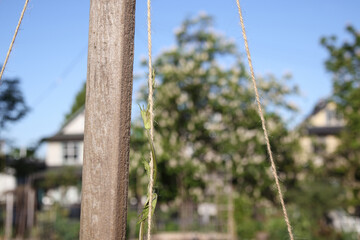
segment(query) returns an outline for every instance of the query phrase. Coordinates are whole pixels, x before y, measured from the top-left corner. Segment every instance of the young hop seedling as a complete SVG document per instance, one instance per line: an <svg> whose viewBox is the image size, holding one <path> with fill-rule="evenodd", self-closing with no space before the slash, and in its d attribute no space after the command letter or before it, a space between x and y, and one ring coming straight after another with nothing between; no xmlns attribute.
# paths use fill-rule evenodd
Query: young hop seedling
<svg viewBox="0 0 360 240"><path fill-rule="evenodd" d="M151 121L150 117L151 118L149 110L149 105L147 105L147 108L139 106L140 108L141 114L143 121L145 130L146 130L149 143L151 151L151 153L153 161L153 173L150 170L150 162L146 160L143 160L144 167L150 183L150 179L151 175L152 173L153 174L153 184L155 185L157 176L157 164L155 150L154 146L153 141L150 136ZM153 204L152 205L151 207L152 211L151 215L153 215L157 202L157 195L154 191L152 194L152 199L151 201L149 200L150 196L150 190L148 186L147 200L140 215L139 216L138 224L140 224L139 239L139 240L143 240L144 226L148 218L149 210L149 204ZM153 71L152 78L152 83L154 87L154 81L155 75Z"/></svg>

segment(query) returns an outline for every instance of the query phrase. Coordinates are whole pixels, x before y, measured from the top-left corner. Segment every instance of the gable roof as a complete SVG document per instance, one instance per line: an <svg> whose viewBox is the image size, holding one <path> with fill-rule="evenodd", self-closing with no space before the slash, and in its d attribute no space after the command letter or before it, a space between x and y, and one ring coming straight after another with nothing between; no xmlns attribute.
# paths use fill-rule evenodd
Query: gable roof
<svg viewBox="0 0 360 240"><path fill-rule="evenodd" d="M59 133L63 131L65 127L69 125L76 117L85 111L85 105L84 105L80 108L65 121L58 132Z"/></svg>
<svg viewBox="0 0 360 240"><path fill-rule="evenodd" d="M84 137L84 133L68 134L64 134L64 129L81 114L85 111L85 106L83 106L80 108L73 114L69 117L57 132L55 135L48 137L42 138L40 142L47 142L66 141L83 141Z"/></svg>
<svg viewBox="0 0 360 240"><path fill-rule="evenodd" d="M320 99L314 107L312 111L309 116L309 117L314 115L316 114L326 107L329 102L330 102L332 101L328 98L324 98L326 99Z"/></svg>
<svg viewBox="0 0 360 240"><path fill-rule="evenodd" d="M84 134L63 134L59 133L47 138L42 139L44 140L43 141L53 142L58 141L83 141L84 137Z"/></svg>
<svg viewBox="0 0 360 240"><path fill-rule="evenodd" d="M342 126L331 126L329 127L308 127L307 130L308 134L311 135L323 136L332 135L336 135L340 133L343 128Z"/></svg>

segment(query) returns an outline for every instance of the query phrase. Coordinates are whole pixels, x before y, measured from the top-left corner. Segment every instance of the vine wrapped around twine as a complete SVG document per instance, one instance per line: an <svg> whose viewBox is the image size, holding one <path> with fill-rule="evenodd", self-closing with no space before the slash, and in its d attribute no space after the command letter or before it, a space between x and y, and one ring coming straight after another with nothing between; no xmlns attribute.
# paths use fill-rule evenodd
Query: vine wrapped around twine
<svg viewBox="0 0 360 240"><path fill-rule="evenodd" d="M148 137L150 148L150 160L149 162L145 160L143 163L146 171L149 178L149 183L148 187L147 200L144 207L139 219L138 223L140 223L139 240L143 240L144 230L144 226L146 219L148 223L147 232L147 240L150 240L151 238L152 216L154 213L157 201L157 194L153 192L154 186L156 179L157 172L156 163L156 157L155 150L153 142L154 136L154 128L153 124L154 120L153 103L153 93L155 78L155 74L152 68L152 57L151 26L151 1L149 0L147 2L147 17L148 29L147 27L148 35L148 67L149 71L148 80L148 86L149 90L148 99L148 103L146 109L140 107L141 114Z"/></svg>
<svg viewBox="0 0 360 240"><path fill-rule="evenodd" d="M148 33L148 55L149 59L148 64L149 71L148 82L149 93L148 100L150 119L150 124L149 137L152 144L154 138L153 134L154 130L153 121L154 123L153 102L153 89L154 83L152 65L152 53L151 30L151 1L149 0L147 2L147 11L148 29L147 27ZM149 203L148 219L148 223L147 240L151 240L151 233L153 206L152 202L153 198L154 173L154 160L153 155L150 151L150 178L148 194L148 198L151 203L150 205Z"/></svg>

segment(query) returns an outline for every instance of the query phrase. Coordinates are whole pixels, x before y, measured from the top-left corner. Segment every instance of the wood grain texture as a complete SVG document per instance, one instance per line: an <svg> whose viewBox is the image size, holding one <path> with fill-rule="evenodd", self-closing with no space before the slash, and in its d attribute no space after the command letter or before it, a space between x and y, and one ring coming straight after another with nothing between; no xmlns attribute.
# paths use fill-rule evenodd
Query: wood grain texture
<svg viewBox="0 0 360 240"><path fill-rule="evenodd" d="M88 64L85 115L84 155L82 195L80 239L85 240L125 240L127 211L128 174L132 89L135 16L135 0L90 0L90 9Z"/></svg>

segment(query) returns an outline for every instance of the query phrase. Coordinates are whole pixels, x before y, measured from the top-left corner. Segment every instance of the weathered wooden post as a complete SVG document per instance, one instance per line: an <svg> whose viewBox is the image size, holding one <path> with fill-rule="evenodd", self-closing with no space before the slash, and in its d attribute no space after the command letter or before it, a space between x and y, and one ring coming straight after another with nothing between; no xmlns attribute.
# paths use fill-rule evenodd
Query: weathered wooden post
<svg viewBox="0 0 360 240"><path fill-rule="evenodd" d="M12 237L12 231L13 215L14 197L14 193L12 192L10 192L6 194L6 212L5 231L5 240L10 240Z"/></svg>
<svg viewBox="0 0 360 240"><path fill-rule="evenodd" d="M82 189L80 240L125 240L127 209L128 170L132 90L133 70L134 38L135 18L135 0L90 0L90 9L88 61L85 118L84 157Z"/></svg>
<svg viewBox="0 0 360 240"><path fill-rule="evenodd" d="M30 183L26 188L27 192L27 215L26 213L27 219L26 228L30 230L31 230L34 224L35 208L35 200L36 202L35 190L31 187Z"/></svg>

